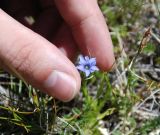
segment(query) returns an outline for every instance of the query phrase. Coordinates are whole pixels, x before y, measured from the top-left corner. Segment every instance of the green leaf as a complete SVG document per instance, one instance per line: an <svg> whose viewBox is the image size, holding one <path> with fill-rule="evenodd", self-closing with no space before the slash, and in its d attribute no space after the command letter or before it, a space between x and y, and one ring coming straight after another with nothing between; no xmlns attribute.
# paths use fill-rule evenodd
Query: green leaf
<svg viewBox="0 0 160 135"><path fill-rule="evenodd" d="M99 115L97 119L100 120L107 116L112 115L110 114L114 114L112 113L117 109L115 108L111 108L109 109L108 109L103 113Z"/></svg>
<svg viewBox="0 0 160 135"><path fill-rule="evenodd" d="M150 54L154 53L156 49L155 45L154 45L150 43L149 43L144 47L143 52L145 54Z"/></svg>

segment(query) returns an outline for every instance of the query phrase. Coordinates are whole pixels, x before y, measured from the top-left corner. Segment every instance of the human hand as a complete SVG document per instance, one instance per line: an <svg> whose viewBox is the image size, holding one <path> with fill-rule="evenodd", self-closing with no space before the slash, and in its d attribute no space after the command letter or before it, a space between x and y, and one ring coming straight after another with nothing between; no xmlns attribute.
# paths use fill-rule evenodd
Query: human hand
<svg viewBox="0 0 160 135"><path fill-rule="evenodd" d="M12 0L8 3L4 0L1 0L0 6L4 9L0 11L0 66L4 69L16 74L27 82L33 86L54 97L63 101L71 100L78 92L80 88L81 80L78 72L73 64L70 60L72 60L76 57L79 50L84 54L89 56L96 57L98 66L101 69L105 71L110 69L114 62L114 58L111 39L103 17L96 0L34 0ZM25 18L28 16L32 16L36 21L31 25ZM16 20L17 20L23 24L18 23ZM11 18L8 14L12 16Z"/></svg>

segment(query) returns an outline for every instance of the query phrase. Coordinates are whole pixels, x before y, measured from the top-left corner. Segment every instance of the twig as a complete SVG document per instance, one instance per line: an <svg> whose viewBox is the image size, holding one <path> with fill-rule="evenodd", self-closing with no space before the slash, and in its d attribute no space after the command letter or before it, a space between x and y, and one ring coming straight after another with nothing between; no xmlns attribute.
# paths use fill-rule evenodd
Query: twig
<svg viewBox="0 0 160 135"><path fill-rule="evenodd" d="M153 99L150 109L142 108L145 109L147 111L153 111L153 107L155 103L160 106L160 104L156 101L155 96L156 93L160 92L160 89L156 89L158 90L155 90L153 93L152 90L150 96L146 98L143 102L138 105L137 108L138 109L142 107L142 104L143 106L145 102L150 99Z"/></svg>
<svg viewBox="0 0 160 135"><path fill-rule="evenodd" d="M146 45L149 39L151 31L151 28L149 27L146 32L145 32L143 37L140 43L140 45L136 55L130 62L129 64L129 68L130 70L133 66L133 65L135 62L138 56L139 56L143 49Z"/></svg>
<svg viewBox="0 0 160 135"><path fill-rule="evenodd" d="M160 38L158 38L158 36L154 33L152 32L154 31L151 31L151 35L159 44L160 42Z"/></svg>

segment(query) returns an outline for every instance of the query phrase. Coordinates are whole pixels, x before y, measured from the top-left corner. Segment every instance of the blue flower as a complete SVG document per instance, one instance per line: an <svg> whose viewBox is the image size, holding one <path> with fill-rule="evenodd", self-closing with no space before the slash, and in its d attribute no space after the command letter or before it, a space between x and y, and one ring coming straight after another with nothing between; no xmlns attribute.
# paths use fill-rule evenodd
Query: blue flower
<svg viewBox="0 0 160 135"><path fill-rule="evenodd" d="M82 56L79 57L79 62L77 68L79 70L85 73L86 77L87 77L92 73L99 70L97 66L96 65L96 58L90 58L87 56L84 57Z"/></svg>

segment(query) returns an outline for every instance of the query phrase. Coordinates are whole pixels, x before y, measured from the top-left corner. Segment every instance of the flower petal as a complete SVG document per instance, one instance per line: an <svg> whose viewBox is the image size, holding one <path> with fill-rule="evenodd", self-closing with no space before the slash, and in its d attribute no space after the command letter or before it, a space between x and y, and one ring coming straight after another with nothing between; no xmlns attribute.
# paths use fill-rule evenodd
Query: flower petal
<svg viewBox="0 0 160 135"><path fill-rule="evenodd" d="M87 56L85 56L85 60L88 61L89 61L90 58Z"/></svg>
<svg viewBox="0 0 160 135"><path fill-rule="evenodd" d="M79 65L75 67L77 68L77 69L81 71L85 72L85 67L83 65Z"/></svg>
<svg viewBox="0 0 160 135"><path fill-rule="evenodd" d="M79 57L79 64L84 64L82 65L86 64L86 62L85 58L81 55Z"/></svg>
<svg viewBox="0 0 160 135"><path fill-rule="evenodd" d="M98 71L99 71L99 68L97 66L93 66L89 69L93 71L91 72Z"/></svg>
<svg viewBox="0 0 160 135"><path fill-rule="evenodd" d="M95 66L96 64L96 58L90 58L89 62L91 64L89 65Z"/></svg>
<svg viewBox="0 0 160 135"><path fill-rule="evenodd" d="M90 74L91 73L90 70L85 70L86 77L88 77Z"/></svg>

